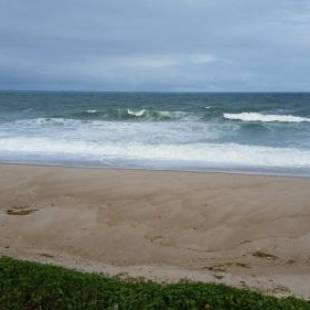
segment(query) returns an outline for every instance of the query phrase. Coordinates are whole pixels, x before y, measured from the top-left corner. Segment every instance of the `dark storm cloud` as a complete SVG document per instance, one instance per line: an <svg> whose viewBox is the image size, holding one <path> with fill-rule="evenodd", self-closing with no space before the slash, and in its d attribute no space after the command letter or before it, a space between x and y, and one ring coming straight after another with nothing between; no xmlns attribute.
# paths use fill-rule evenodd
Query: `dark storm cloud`
<svg viewBox="0 0 310 310"><path fill-rule="evenodd" d="M52 1L32 0L0 0L0 89L62 89L85 90L153 90L176 91L260 91L285 90L289 91L310 90L310 57L310 8L309 1L301 0L283 0L279 1L259 0L250 1L246 0L140 0L107 1L103 0L56 0Z"/></svg>

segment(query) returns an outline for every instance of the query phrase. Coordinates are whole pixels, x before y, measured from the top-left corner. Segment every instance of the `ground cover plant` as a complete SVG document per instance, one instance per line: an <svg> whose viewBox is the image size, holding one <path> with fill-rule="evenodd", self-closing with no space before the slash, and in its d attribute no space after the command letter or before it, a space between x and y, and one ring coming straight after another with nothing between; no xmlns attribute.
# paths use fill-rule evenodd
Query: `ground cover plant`
<svg viewBox="0 0 310 310"><path fill-rule="evenodd" d="M161 284L149 281L121 280L117 278L112 278L97 274L78 272L51 265L22 261L6 257L1 257L0 262L0 310L13 309L94 309L310 309L310 302L291 297L281 299L260 294L249 290L239 289L217 284L203 283L182 282L175 284Z"/></svg>

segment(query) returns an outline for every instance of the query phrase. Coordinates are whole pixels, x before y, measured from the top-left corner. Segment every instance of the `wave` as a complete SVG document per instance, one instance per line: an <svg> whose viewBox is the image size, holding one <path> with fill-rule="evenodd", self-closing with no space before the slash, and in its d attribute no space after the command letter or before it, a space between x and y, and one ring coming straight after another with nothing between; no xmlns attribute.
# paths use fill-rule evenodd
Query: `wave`
<svg viewBox="0 0 310 310"><path fill-rule="evenodd" d="M172 121L185 120L190 120L190 116L186 117L187 113L183 112L174 112L162 111L150 112L146 110L132 110L128 109L128 114L114 115L114 118L109 113L107 117L101 115L100 117L80 118L73 118L51 117L42 117L30 119L23 119L12 121L7 122L0 124L0 128L18 128L22 129L41 128L61 127L66 128L71 128L75 127L78 128L83 125L90 127L106 127L110 123L121 121L125 124L132 120L136 119L137 120L154 122L159 121L164 121L168 120ZM96 114L99 112L94 112L92 114Z"/></svg>
<svg viewBox="0 0 310 310"><path fill-rule="evenodd" d="M225 113L223 114L224 118L232 120L239 120L247 122L253 121L251 122L290 122L297 123L306 122L310 122L310 118L303 117L290 115L281 115L269 114L265 114L250 112L244 112L240 113Z"/></svg>
<svg viewBox="0 0 310 310"><path fill-rule="evenodd" d="M162 111L150 109L118 108L104 108L106 109L98 110L93 109L91 110L87 110L71 116L74 118L80 118L78 117L86 118L108 120L127 120L152 121L179 120L188 118L193 117L193 114L191 113L180 111Z"/></svg>
<svg viewBox="0 0 310 310"><path fill-rule="evenodd" d="M23 119L11 122L4 123L5 126L17 127L18 128L49 127L76 127L82 124L82 123L86 123L90 121L84 120L75 119L61 118L55 118L51 117L53 118L43 118L27 119Z"/></svg>
<svg viewBox="0 0 310 310"><path fill-rule="evenodd" d="M180 111L160 111L156 110L140 109L136 109L138 110L127 108L129 109L124 110L122 109L118 109L118 115L120 119L136 118L141 119L152 121L174 120L186 119L187 118L191 116L191 114L186 112Z"/></svg>
<svg viewBox="0 0 310 310"><path fill-rule="evenodd" d="M128 115L137 116L135 117L140 117L144 115L145 113L146 115L147 110L144 109L135 111L130 109L127 109L127 111Z"/></svg>
<svg viewBox="0 0 310 310"><path fill-rule="evenodd" d="M214 143L204 144L200 143L194 144L177 145L169 144L160 144L156 145L152 144L130 143L105 143L85 141L77 141L62 139L20 137L14 138L4 138L0 139L0 158L9 153L8 158L12 158L11 155L18 156L24 160L36 156L41 156L44 160L48 161L49 156L57 157L60 160L66 158L73 160L101 161L103 163L108 160L117 162L120 159L141 161L145 160L158 161L169 161L187 163L195 163L199 166L212 167L242 167L265 168L288 168L292 169L301 168L310 168L310 151L293 148L282 148L246 145L241 145L232 143L218 144Z"/></svg>

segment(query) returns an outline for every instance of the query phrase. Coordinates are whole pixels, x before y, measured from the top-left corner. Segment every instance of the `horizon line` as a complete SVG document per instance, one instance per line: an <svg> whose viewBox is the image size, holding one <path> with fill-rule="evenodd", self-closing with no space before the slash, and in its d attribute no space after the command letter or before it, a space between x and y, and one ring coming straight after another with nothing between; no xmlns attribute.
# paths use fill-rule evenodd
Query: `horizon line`
<svg viewBox="0 0 310 310"><path fill-rule="evenodd" d="M0 89L0 92L41 92L66 93L64 92L71 93L157 93L162 94L167 93L184 94L188 93L195 94L225 94L236 93L255 94L259 93L264 94L280 94L278 93L293 94L299 93L302 94L310 94L310 90L306 91L306 90L299 91L275 90L270 91L258 90L259 91L252 90L248 91L242 90L238 90L216 91L192 91L170 90L73 90L67 89L69 90L63 90L59 89L59 90L53 89L55 90L44 89L38 90L40 89Z"/></svg>

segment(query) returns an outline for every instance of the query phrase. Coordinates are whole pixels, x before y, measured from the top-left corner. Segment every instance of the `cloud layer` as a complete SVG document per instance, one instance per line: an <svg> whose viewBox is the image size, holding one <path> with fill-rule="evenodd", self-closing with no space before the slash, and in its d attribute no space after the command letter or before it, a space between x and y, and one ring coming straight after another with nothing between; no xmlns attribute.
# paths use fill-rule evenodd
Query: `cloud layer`
<svg viewBox="0 0 310 310"><path fill-rule="evenodd" d="M111 1L93 0L56 0L52 1L26 0L0 0L0 89L96 90L149 91L310 91L310 39L310 5L308 0L283 0L279 1L259 0L155 0L115 0Z"/></svg>

